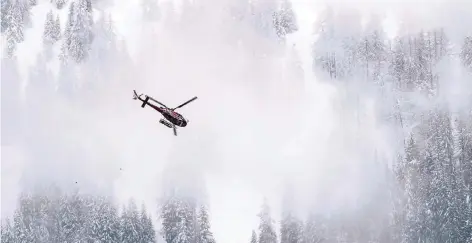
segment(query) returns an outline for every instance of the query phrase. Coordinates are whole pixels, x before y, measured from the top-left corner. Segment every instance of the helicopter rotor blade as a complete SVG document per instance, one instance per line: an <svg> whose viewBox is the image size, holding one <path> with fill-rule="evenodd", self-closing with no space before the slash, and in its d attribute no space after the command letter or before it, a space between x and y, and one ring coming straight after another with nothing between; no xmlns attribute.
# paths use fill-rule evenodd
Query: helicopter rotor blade
<svg viewBox="0 0 472 243"><path fill-rule="evenodd" d="M167 106L160 102L149 96L146 96L150 98L149 99L159 104L160 105L166 107L164 108L169 108Z"/></svg>
<svg viewBox="0 0 472 243"><path fill-rule="evenodd" d="M193 96L193 98L178 106L172 109L173 110L180 108L193 101L198 98L197 97L196 95L194 98Z"/></svg>

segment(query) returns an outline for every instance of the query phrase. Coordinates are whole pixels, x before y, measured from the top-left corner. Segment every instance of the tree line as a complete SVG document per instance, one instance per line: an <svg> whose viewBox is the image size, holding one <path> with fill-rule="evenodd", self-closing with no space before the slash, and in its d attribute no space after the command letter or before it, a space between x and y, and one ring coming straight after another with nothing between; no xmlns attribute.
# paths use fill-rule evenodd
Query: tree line
<svg viewBox="0 0 472 243"><path fill-rule="evenodd" d="M156 236L154 226L145 206L138 208L133 199L120 210L109 198L103 196L85 195L78 192L70 193L62 192L58 189L50 189L50 191L39 193L21 193L19 200L18 207L15 211L12 219L6 219L2 222L1 233L2 242L8 243L29 242L136 242L146 243L156 242Z"/></svg>
<svg viewBox="0 0 472 243"><path fill-rule="evenodd" d="M90 194L81 193L77 191L71 192L64 192L53 186L46 190L37 191L33 193L22 193L19 198L18 206L12 218L6 218L1 224L1 241L7 243L32 242L90 242L154 243L161 235L165 242L180 243L194 242L199 243L215 243L211 229L208 208L204 205L197 206L194 199L188 199L173 197L166 199L158 209L159 216L158 220L162 221L162 227L156 226L144 204L138 207L133 199L120 208L113 202L113 198Z"/></svg>
<svg viewBox="0 0 472 243"><path fill-rule="evenodd" d="M455 43L448 38L446 29L423 30L415 34L403 35L400 28L400 34L393 39L387 38L384 29L374 24L379 20L375 18L364 31L348 31L341 26L346 16L337 17L329 7L316 26L318 37L313 46L313 70L320 76L326 76L326 80L352 82L373 87L384 97L377 100L386 115L381 118L388 121L404 135L399 138L404 145L395 163L395 167L390 170L395 180L391 182L394 186L392 192L396 196L389 202L393 205L390 220L390 236L380 242L472 242L472 105L469 94L460 107L453 102L455 97L445 98L444 92L446 87L454 82L470 79L472 47L470 35L463 42ZM451 77L451 70L462 70L459 76ZM354 16L350 23L361 23ZM385 97L389 98L393 101L386 102ZM360 240L355 237L350 240Z"/></svg>

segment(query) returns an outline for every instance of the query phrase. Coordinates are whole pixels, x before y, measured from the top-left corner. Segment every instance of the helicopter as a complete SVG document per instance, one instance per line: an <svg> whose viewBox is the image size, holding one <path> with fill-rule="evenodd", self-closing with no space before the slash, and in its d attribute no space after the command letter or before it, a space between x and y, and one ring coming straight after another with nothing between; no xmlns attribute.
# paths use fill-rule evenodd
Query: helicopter
<svg viewBox="0 0 472 243"><path fill-rule="evenodd" d="M163 115L165 119L160 119L159 122L169 128L172 128L175 136L177 136L177 127L186 127L190 120L184 118L181 114L174 111L179 108L180 108L197 99L197 96L196 96L189 100L174 108L170 108L162 103L147 95L144 95L144 98L142 98L143 94L138 95L136 91L134 90L133 100L139 100L143 102L141 106L143 109L147 105L151 107ZM148 102L151 100L161 106L161 107Z"/></svg>

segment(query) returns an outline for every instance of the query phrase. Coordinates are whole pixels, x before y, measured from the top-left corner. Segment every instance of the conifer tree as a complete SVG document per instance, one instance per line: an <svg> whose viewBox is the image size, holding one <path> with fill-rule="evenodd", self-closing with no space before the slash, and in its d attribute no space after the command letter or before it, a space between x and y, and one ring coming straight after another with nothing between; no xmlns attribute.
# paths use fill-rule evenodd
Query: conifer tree
<svg viewBox="0 0 472 243"><path fill-rule="evenodd" d="M69 57L78 64L85 61L88 57L92 42L94 37L92 27L93 29L93 24L92 5L90 0L79 0L76 2L71 3L69 10L68 20L64 34L64 42L61 51L61 59L65 60Z"/></svg>
<svg viewBox="0 0 472 243"><path fill-rule="evenodd" d="M130 200L127 207L124 211L121 218L122 242L127 243L140 242L141 237L143 232L140 218L138 210L134 200Z"/></svg>
<svg viewBox="0 0 472 243"><path fill-rule="evenodd" d="M9 219L7 218L1 225L1 242L4 243L16 243L17 241L14 234L14 231Z"/></svg>
<svg viewBox="0 0 472 243"><path fill-rule="evenodd" d="M464 65L465 66L470 70L472 71L472 36L468 36L464 39L464 43L462 44L461 51L461 58Z"/></svg>
<svg viewBox="0 0 472 243"><path fill-rule="evenodd" d="M51 0L51 4L52 2L56 7L59 10L61 10L67 2L69 0Z"/></svg>
<svg viewBox="0 0 472 243"><path fill-rule="evenodd" d="M400 37L396 37L392 46L392 57L390 58L389 69L389 75L392 77L395 89L398 90L403 90L406 86L405 80L407 67L408 65L408 61L406 53L406 45L404 40Z"/></svg>
<svg viewBox="0 0 472 243"><path fill-rule="evenodd" d="M281 6L279 10L274 14L274 24L276 31L277 35L281 38L283 38L288 34L295 33L298 29L298 25L296 16L292 7L292 4L290 0L282 0Z"/></svg>
<svg viewBox="0 0 472 243"><path fill-rule="evenodd" d="M323 235L324 233L314 214L309 214L309 215L304 228L303 229L303 234L301 242L306 243L319 243L323 241Z"/></svg>
<svg viewBox="0 0 472 243"><path fill-rule="evenodd" d="M52 32L54 37L55 37L56 41L60 39L61 37L61 27L59 15L57 15L56 18L54 28Z"/></svg>
<svg viewBox="0 0 472 243"><path fill-rule="evenodd" d="M277 236L275 231L273 219L272 219L269 205L268 205L266 200L264 200L261 210L258 216L259 216L260 220L259 227L259 237L258 242L261 243L277 243Z"/></svg>
<svg viewBox="0 0 472 243"><path fill-rule="evenodd" d="M30 237L30 235L21 215L19 211L16 211L14 214L13 219L13 223L14 237L17 242L32 242L29 240L33 240Z"/></svg>
<svg viewBox="0 0 472 243"><path fill-rule="evenodd" d="M140 219L143 231L142 235L141 240L144 243L155 243L156 241L156 236L154 228L151 217L147 214L147 211L145 205L143 204L141 208Z"/></svg>
<svg viewBox="0 0 472 243"><path fill-rule="evenodd" d="M72 40L72 29L74 25L74 19L76 2L72 2L69 7L68 17L67 20L65 29L63 35L61 48L61 52L59 56L60 60L61 60L62 64L68 63L69 55L69 47L71 46Z"/></svg>
<svg viewBox="0 0 472 243"><path fill-rule="evenodd" d="M207 208L203 205L201 205L199 209L197 218L198 228L197 243L215 243L210 227L209 214L208 216Z"/></svg>
<svg viewBox="0 0 472 243"><path fill-rule="evenodd" d="M328 7L321 15L318 22L315 25L315 32L319 35L316 41L313 45L312 55L313 55L313 71L322 70L328 73L330 78L334 79L338 78L339 70L339 60L338 56L335 52L340 50L339 45L339 41L335 31L335 21L336 21L333 9Z"/></svg>
<svg viewBox="0 0 472 243"><path fill-rule="evenodd" d="M54 18L52 10L48 12L45 23L43 34L43 43L47 45L51 45L57 42L60 38L61 33L60 32L60 28L59 17L58 15L55 21Z"/></svg>
<svg viewBox="0 0 472 243"><path fill-rule="evenodd" d="M179 214L180 204L176 197L171 197L166 199L161 207L160 212L160 216L162 220L162 233L163 237L167 243L177 243L177 237L179 233L177 230L181 223L181 219Z"/></svg>
<svg viewBox="0 0 472 243"><path fill-rule="evenodd" d="M108 197L75 193L63 193L55 187L38 190L32 194L23 193L19 200L19 206L14 213L12 226L6 219L6 224L2 223L2 242L12 243L23 242L35 242L39 243L58 242L111 242L156 243L153 224L144 207L140 214L132 200L125 208L120 218L116 208Z"/></svg>
<svg viewBox="0 0 472 243"><path fill-rule="evenodd" d="M8 28L9 24L9 18L7 18L8 14L11 4L11 0L1 0L0 4L1 10L1 33L4 33L7 28Z"/></svg>
<svg viewBox="0 0 472 243"><path fill-rule="evenodd" d="M294 196L293 194L294 190L293 185L287 184L285 190L282 203L283 207L282 212L282 219L280 223L280 243L297 243L301 242L302 238L302 222L298 219L296 217L293 212L294 210Z"/></svg>
<svg viewBox="0 0 472 243"><path fill-rule="evenodd" d="M55 23L52 10L50 10L47 14L44 27L43 36L43 43L52 44L54 43L53 33L54 23Z"/></svg>
<svg viewBox="0 0 472 243"><path fill-rule="evenodd" d="M19 200L19 208L15 212L13 218L13 225L15 234L15 238L20 242L34 242L35 240L33 228L33 224L35 219L32 217L33 213L33 203L31 199L31 195L25 193L21 193Z"/></svg>
<svg viewBox="0 0 472 243"><path fill-rule="evenodd" d="M179 233L177 238L177 242L182 243L187 242L191 242L196 241L197 237L197 225L196 204L195 199L191 198L184 198L181 202L181 206L179 214L181 215L181 221L179 225L178 231Z"/></svg>
<svg viewBox="0 0 472 243"><path fill-rule="evenodd" d="M89 222L89 231L87 232L88 238L98 242L119 242L120 238L119 231L119 219L116 208L104 197L96 197L93 201L93 205L90 211Z"/></svg>
<svg viewBox="0 0 472 243"><path fill-rule="evenodd" d="M250 243L257 243L257 235L254 229L252 232Z"/></svg>
<svg viewBox="0 0 472 243"><path fill-rule="evenodd" d="M6 50L9 57L13 56L15 52L17 44L24 41L24 11L28 10L24 8L22 0L14 1L10 4L6 16L2 16L8 22L8 26L6 30Z"/></svg>
<svg viewBox="0 0 472 243"><path fill-rule="evenodd" d="M302 238L302 225L300 221L294 217L291 213L288 213L282 218L281 225L280 243L297 243L301 242Z"/></svg>

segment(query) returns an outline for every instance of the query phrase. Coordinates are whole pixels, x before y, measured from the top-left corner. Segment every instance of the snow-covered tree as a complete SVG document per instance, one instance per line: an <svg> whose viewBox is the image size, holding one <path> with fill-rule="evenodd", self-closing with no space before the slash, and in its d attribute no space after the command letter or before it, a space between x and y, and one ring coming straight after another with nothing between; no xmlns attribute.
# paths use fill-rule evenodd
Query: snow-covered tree
<svg viewBox="0 0 472 243"><path fill-rule="evenodd" d="M303 230L303 234L301 242L306 243L318 243L323 242L325 232L323 232L322 225L316 220L316 216L313 214L309 214L304 227Z"/></svg>
<svg viewBox="0 0 472 243"><path fill-rule="evenodd" d="M67 2L69 0L51 0L51 4L52 2L56 7L57 9L61 10Z"/></svg>
<svg viewBox="0 0 472 243"><path fill-rule="evenodd" d="M142 233L141 238L141 242L144 243L155 243L156 241L156 235L152 221L151 217L148 214L145 205L142 205L141 209L140 218L143 232Z"/></svg>
<svg viewBox="0 0 472 243"><path fill-rule="evenodd" d="M282 218L280 224L280 243L300 243L302 239L302 221L297 218L294 214L294 203L293 186L287 185L284 193L282 205L283 206L282 211Z"/></svg>
<svg viewBox="0 0 472 243"><path fill-rule="evenodd" d="M127 208L125 208L121 218L121 227L122 233L121 242L126 243L140 242L142 235L143 231L139 213L137 206L134 201L135 200L130 200Z"/></svg>
<svg viewBox="0 0 472 243"><path fill-rule="evenodd" d="M281 227L280 242L283 243L298 243L302 241L302 225L301 221L294 217L292 214L289 213L283 216L281 223Z"/></svg>
<svg viewBox="0 0 472 243"><path fill-rule="evenodd" d="M274 13L274 25L276 32L279 37L283 38L288 34L294 33L294 32L298 31L298 25L296 16L294 11L292 7L291 0L282 0L281 6L279 10L278 11Z"/></svg>
<svg viewBox="0 0 472 243"><path fill-rule="evenodd" d="M1 225L1 242L4 243L14 243L18 242L15 237L14 231L9 219L8 218L4 220Z"/></svg>
<svg viewBox="0 0 472 243"><path fill-rule="evenodd" d="M0 4L1 10L1 33L5 33L3 32L8 28L9 22L9 18L7 18L8 14L11 4L11 0L1 0Z"/></svg>
<svg viewBox="0 0 472 243"><path fill-rule="evenodd" d="M257 243L257 235L255 231L256 230L253 230L251 236L251 238L250 243Z"/></svg>
<svg viewBox="0 0 472 243"><path fill-rule="evenodd" d="M201 205L198 212L197 217L197 227L198 231L197 238L197 243L215 243L215 240L211 231L209 217L207 209L204 205Z"/></svg>
<svg viewBox="0 0 472 243"><path fill-rule="evenodd" d="M9 57L13 56L16 49L17 44L24 41L24 35L23 30L24 32L25 11L29 11L25 8L23 0L19 0L17 1L13 1L10 5L6 16L2 17L7 19L5 20L9 23L5 33L6 35L6 42L7 54Z"/></svg>
<svg viewBox="0 0 472 243"><path fill-rule="evenodd" d="M258 243L277 243L277 236L274 225L274 222L271 216L271 211L269 206L266 200L264 200L260 213L258 215L260 219L259 228L259 236Z"/></svg>
<svg viewBox="0 0 472 243"><path fill-rule="evenodd" d="M46 45L51 45L55 43L59 40L61 36L60 24L59 15L55 20L54 18L52 10L48 12L45 23L43 34L43 43L48 44Z"/></svg>
<svg viewBox="0 0 472 243"><path fill-rule="evenodd" d="M77 2L72 2L69 9L69 13L63 40L64 40L61 56L64 59L70 58L77 63L80 63L84 61L88 58L92 42L94 37L93 32L93 12L91 0L77 0Z"/></svg>
<svg viewBox="0 0 472 243"><path fill-rule="evenodd" d="M179 213L180 215L181 221L179 225L178 231L179 233L177 237L177 242L181 243L186 242L194 242L197 238L197 228L196 201L192 198L186 198L181 201L181 208Z"/></svg>
<svg viewBox="0 0 472 243"><path fill-rule="evenodd" d="M408 62L406 45L404 39L399 37L396 37L393 42L392 49L392 56L389 63L389 74L392 79L393 84L394 83L393 87L397 90L405 90L406 86L407 75L406 75L409 63Z"/></svg>
<svg viewBox="0 0 472 243"><path fill-rule="evenodd" d="M333 8L328 8L320 14L320 18L315 24L315 32L318 36L312 48L313 62L313 71L322 70L328 73L330 78L334 79L338 78L339 70L339 60L337 58L336 52L341 50L341 44L340 37L336 36L336 19Z"/></svg>
<svg viewBox="0 0 472 243"><path fill-rule="evenodd" d="M464 115L459 118L457 126L457 130L458 134L457 143L456 156L459 162L460 168L460 172L463 173L462 176L464 178L464 182L467 188L472 192L472 115L466 116L468 115ZM470 201L470 205L472 205L472 201Z"/></svg>
<svg viewBox="0 0 472 243"><path fill-rule="evenodd" d="M162 230L161 234L167 243L173 243L177 242L177 237L179 233L177 230L180 225L181 221L182 221L179 214L180 204L176 197L170 197L172 198L167 198L161 207L160 212L160 216L162 220Z"/></svg>
<svg viewBox="0 0 472 243"><path fill-rule="evenodd" d="M190 198L182 198L174 196L171 196L164 201L161 207L161 212L160 216L162 220L162 234L167 243L176 243L193 242L196 238L196 229L197 223L196 210L196 206L194 200Z"/></svg>
<svg viewBox="0 0 472 243"><path fill-rule="evenodd" d="M387 65L386 64L388 56L387 53L387 48L385 40L385 33L381 30L374 30L372 34L367 37L367 44L366 57L368 64L371 68L367 70L371 79L375 82L382 84L383 82L383 74L386 73L386 69Z"/></svg>
<svg viewBox="0 0 472 243"><path fill-rule="evenodd" d="M472 36L468 36L464 39L464 43L462 44L461 51L461 58L464 65L471 70L472 70Z"/></svg>
<svg viewBox="0 0 472 243"><path fill-rule="evenodd" d="M145 213L140 215L135 206L131 202L125 209L120 217L110 198L100 196L75 193L65 193L53 187L39 190L32 194L23 193L20 198L18 207L15 211L13 218L13 225L9 228L2 223L2 242L35 242L41 243L56 242L113 242L154 243L153 228L152 221ZM8 241L11 237L13 241Z"/></svg>
<svg viewBox="0 0 472 243"><path fill-rule="evenodd" d="M24 193L19 196L19 209L15 211L13 218L13 225L15 234L15 238L20 242L35 242L34 228L34 224L37 218L32 217L34 214L33 208L34 206L33 202L31 199L31 195Z"/></svg>
<svg viewBox="0 0 472 243"><path fill-rule="evenodd" d="M461 206L461 214L462 222L465 223L461 231L465 238L467 239L466 242L472 240L472 225L469 220L472 216L472 145L472 115L463 115L458 118L457 125L457 146L455 151L456 163L458 164L457 173L459 187L457 199L462 201Z"/></svg>
<svg viewBox="0 0 472 243"><path fill-rule="evenodd" d="M416 141L411 137L406 148L405 188L405 192L407 199L405 207L406 212L405 216L404 239L408 241L430 241L452 239L457 242L466 241L468 236L461 229L466 229L467 221L464 217L467 207L467 201L464 195L465 188L460 173L459 169L454 161L454 148L455 144L451 120L449 112L443 108L436 107L425 114L423 122L419 130L421 134L417 136L421 144L417 145Z"/></svg>
<svg viewBox="0 0 472 243"><path fill-rule="evenodd" d="M63 64L68 63L69 55L69 48L72 42L72 36L71 32L74 25L74 19L76 4L75 2L72 2L69 7L68 17L67 19L66 26L62 37L61 54L60 52L59 58Z"/></svg>
<svg viewBox="0 0 472 243"><path fill-rule="evenodd" d="M16 211L13 217L13 226L15 238L18 242L31 242L31 237L27 227L23 221L23 219L20 213L21 212Z"/></svg>
<svg viewBox="0 0 472 243"><path fill-rule="evenodd" d="M93 206L91 207L88 225L88 230L87 232L88 238L95 242L120 242L120 231L119 216L117 211L115 207L110 202L107 198L101 197L97 197L93 199Z"/></svg>

